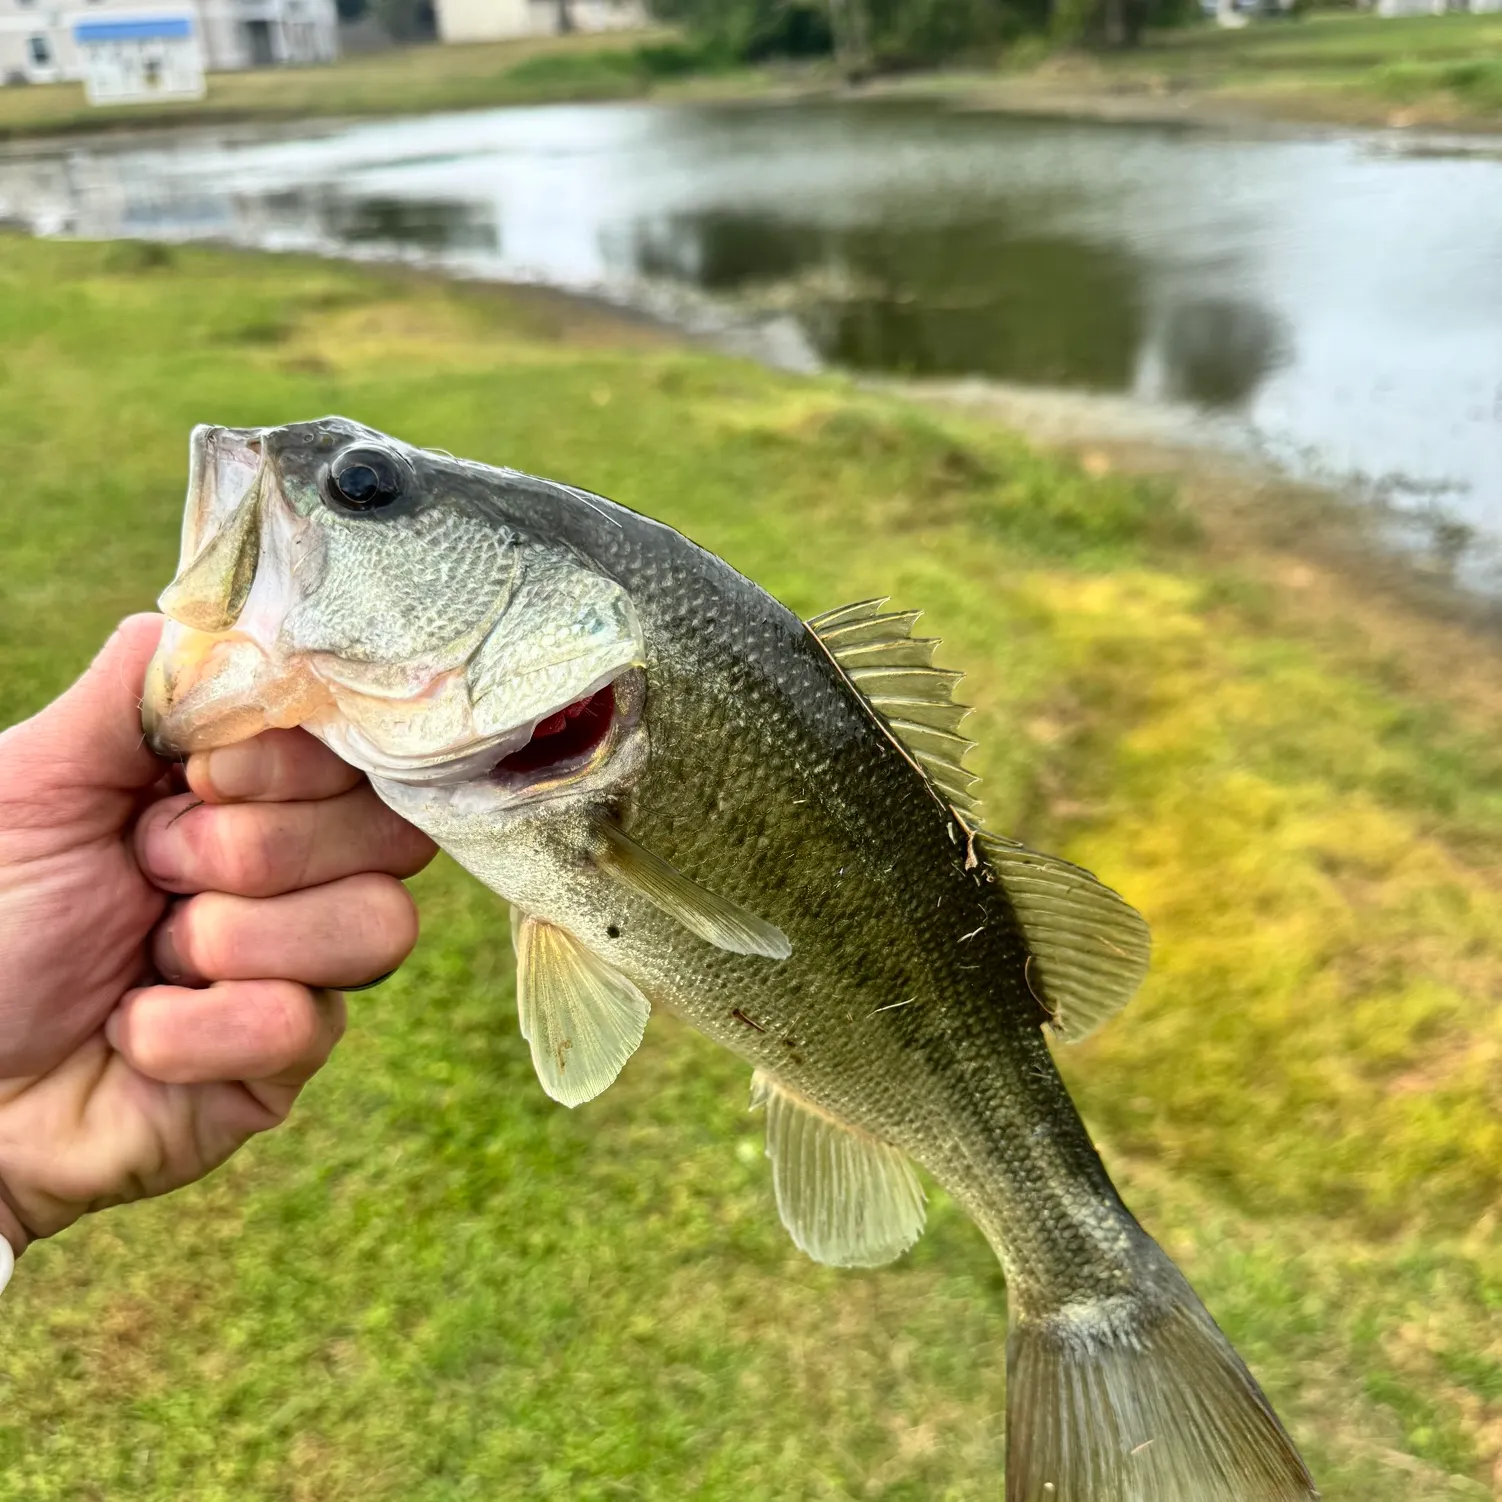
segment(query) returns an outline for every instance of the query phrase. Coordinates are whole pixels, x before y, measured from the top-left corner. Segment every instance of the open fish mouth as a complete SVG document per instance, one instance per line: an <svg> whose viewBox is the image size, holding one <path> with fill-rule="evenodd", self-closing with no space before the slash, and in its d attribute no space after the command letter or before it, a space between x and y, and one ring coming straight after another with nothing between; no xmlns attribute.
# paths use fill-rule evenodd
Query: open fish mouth
<svg viewBox="0 0 1502 1502"><path fill-rule="evenodd" d="M491 772L498 779L512 777L550 777L584 762L608 737L615 718L615 690L611 682L599 690L567 705L537 723L525 745L502 758Z"/></svg>

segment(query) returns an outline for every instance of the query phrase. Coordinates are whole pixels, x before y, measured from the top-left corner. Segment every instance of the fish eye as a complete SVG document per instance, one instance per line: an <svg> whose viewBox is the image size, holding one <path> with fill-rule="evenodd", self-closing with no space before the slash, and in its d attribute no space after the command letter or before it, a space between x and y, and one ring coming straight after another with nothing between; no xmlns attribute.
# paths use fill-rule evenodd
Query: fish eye
<svg viewBox="0 0 1502 1502"><path fill-rule="evenodd" d="M325 498L334 509L347 512L366 513L386 507L401 497L404 489L405 472L399 461L389 453L374 448L356 447L344 451L333 462L326 473L324 489Z"/></svg>

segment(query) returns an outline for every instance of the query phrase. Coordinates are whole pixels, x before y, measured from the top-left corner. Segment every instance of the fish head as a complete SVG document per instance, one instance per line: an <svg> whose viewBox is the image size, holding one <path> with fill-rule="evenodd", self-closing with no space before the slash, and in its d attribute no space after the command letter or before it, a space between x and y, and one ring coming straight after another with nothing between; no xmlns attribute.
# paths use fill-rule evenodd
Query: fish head
<svg viewBox="0 0 1502 1502"><path fill-rule="evenodd" d="M447 784L483 778L520 800L589 778L635 730L645 690L643 633L629 595L576 541L581 515L609 504L569 489L405 444L346 419L329 418L266 429L197 428L193 433L179 570L158 602L168 620L147 677L142 715L149 742L160 754L175 756L225 745L274 727L305 726L349 763L396 784Z"/></svg>

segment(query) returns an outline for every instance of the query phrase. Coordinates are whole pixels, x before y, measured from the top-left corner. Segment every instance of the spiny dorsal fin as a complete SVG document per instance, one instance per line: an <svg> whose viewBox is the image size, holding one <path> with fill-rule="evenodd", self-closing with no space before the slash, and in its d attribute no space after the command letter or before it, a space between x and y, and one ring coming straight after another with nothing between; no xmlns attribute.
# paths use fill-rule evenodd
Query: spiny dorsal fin
<svg viewBox="0 0 1502 1502"><path fill-rule="evenodd" d="M603 869L705 941L729 952L781 960L789 957L793 948L781 930L731 901L703 888L663 859L632 840L612 824L601 828L602 847L596 857Z"/></svg>
<svg viewBox="0 0 1502 1502"><path fill-rule="evenodd" d="M953 701L952 693L963 674L931 666L938 640L911 636L921 611L882 612L885 597L848 605L812 618L806 623L851 682L880 715L896 739L956 811L973 823L978 811L973 790L979 779L961 765L974 743L957 733L969 709Z"/></svg>
<svg viewBox="0 0 1502 1502"><path fill-rule="evenodd" d="M539 1081L549 1097L571 1108L592 1099L609 1087L642 1040L651 1005L631 981L605 963L563 929L535 918L519 916L513 909L513 936L518 962L518 1009L521 1032L529 1044Z"/></svg>
<svg viewBox="0 0 1502 1502"><path fill-rule="evenodd" d="M1085 869L986 832L977 832L976 839L1011 904L1030 951L1027 982L1048 1013L1052 1028L1069 1042L1079 1041L1122 1008L1137 990L1149 964L1151 943L1147 923L1135 909Z"/></svg>
<svg viewBox="0 0 1502 1502"><path fill-rule="evenodd" d="M766 1152L773 1165L774 1187L780 1218L797 1246L815 1261L840 1267L872 1267L886 1264L907 1250L922 1233L925 1217L923 1191L907 1158L895 1147L836 1121L758 1070L753 1076L751 1107L766 1107Z"/></svg>

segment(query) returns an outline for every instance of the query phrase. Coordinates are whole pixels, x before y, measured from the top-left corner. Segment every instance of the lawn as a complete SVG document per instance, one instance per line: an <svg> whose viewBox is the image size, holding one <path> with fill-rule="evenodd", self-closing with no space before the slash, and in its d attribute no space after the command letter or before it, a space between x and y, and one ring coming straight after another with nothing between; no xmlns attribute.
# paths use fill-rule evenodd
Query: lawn
<svg viewBox="0 0 1502 1502"><path fill-rule="evenodd" d="M205 99L91 108L79 83L0 88L0 140L41 134L191 123L209 124L253 120L272 122L327 117L378 116L640 95L699 67L702 59L668 32L625 33L452 46L430 45L347 57L332 66L277 68L209 74ZM770 75L744 70L713 78L713 86L737 92L762 92L771 84Z"/></svg>
<svg viewBox="0 0 1502 1502"><path fill-rule="evenodd" d="M0 724L29 712L70 679L120 614L147 605L173 568L190 423L268 424L337 410L412 440L581 482L679 526L805 613L876 592L927 608L949 664L965 668L992 825L1090 864L1146 912L1157 934L1155 967L1139 999L1064 1066L1125 1195L1186 1270L1267 1386L1334 1502L1484 1500L1502 1478L1502 1097L1502 672L1490 646L1353 597L1312 565L1230 555L1164 484L1080 470L987 426L939 417L828 379L798 380L690 350L550 299L293 259L0 239ZM840 1274L801 1260L778 1227L744 1066L665 1018L605 1097L572 1113L541 1095L515 1024L509 938L499 902L444 862L416 881L426 933L398 978L352 1000L353 1030L286 1130L258 1142L209 1182L167 1201L108 1212L29 1252L0 1305L0 1498L31 1502L436 1502L440 1499L881 1499L994 1499L1002 1466L1004 1287L983 1239L941 1195L916 1251L886 1270Z"/></svg>
<svg viewBox="0 0 1502 1502"><path fill-rule="evenodd" d="M1059 93L1144 94L1166 102L1237 105L1266 115L1359 123L1451 123L1496 127L1502 124L1502 14L1459 14L1386 20L1371 14L1327 12L1288 20L1262 21L1236 31L1201 25L1155 34L1136 51L1111 55L1078 53L1051 57L1021 80Z"/></svg>

